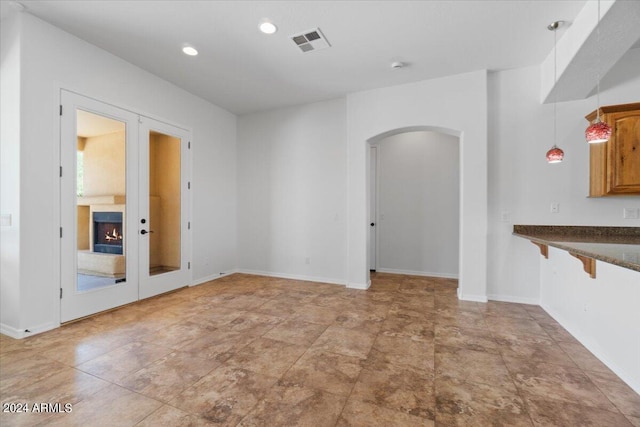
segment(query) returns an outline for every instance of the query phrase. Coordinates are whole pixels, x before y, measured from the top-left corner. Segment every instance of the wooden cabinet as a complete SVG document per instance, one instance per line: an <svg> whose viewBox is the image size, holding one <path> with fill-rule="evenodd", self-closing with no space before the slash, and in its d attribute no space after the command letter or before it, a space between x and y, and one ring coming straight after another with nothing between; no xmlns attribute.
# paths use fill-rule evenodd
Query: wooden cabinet
<svg viewBox="0 0 640 427"><path fill-rule="evenodd" d="M622 105L606 106L600 107L600 114L601 120L609 124L612 128L612 134L609 142L590 144L590 184L589 197L596 197L618 195L640 195L640 102ZM596 110L585 117L591 123L596 117Z"/></svg>

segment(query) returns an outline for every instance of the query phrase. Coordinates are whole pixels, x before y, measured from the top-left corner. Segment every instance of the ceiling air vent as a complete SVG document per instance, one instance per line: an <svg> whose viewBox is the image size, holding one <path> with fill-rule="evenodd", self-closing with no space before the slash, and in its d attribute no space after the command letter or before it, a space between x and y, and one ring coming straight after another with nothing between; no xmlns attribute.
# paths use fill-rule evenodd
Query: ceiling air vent
<svg viewBox="0 0 640 427"><path fill-rule="evenodd" d="M324 36L319 28L315 28L304 32L299 34L292 35L291 38L298 48L304 53L319 50L330 47L329 43Z"/></svg>

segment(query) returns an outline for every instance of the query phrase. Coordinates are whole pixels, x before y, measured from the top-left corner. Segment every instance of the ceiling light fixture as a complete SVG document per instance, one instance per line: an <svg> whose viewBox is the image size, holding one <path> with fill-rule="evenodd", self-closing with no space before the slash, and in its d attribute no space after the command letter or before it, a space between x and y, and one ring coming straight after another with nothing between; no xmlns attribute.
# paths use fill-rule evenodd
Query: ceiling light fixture
<svg viewBox="0 0 640 427"><path fill-rule="evenodd" d="M198 52L194 47L187 45L182 48L183 53L190 56L194 56L198 55Z"/></svg>
<svg viewBox="0 0 640 427"><path fill-rule="evenodd" d="M260 31L265 34L273 34L278 31L276 25L268 21L264 21L266 22L262 22L259 26Z"/></svg>
<svg viewBox="0 0 640 427"><path fill-rule="evenodd" d="M597 113L596 118L592 124L585 130L585 136L588 143L600 143L608 141L612 133L612 129L606 122L602 122L600 118L600 32L599 28L600 16L600 0L598 0L598 12L596 30L596 34L597 38L596 42L597 56L596 70L597 76Z"/></svg>
<svg viewBox="0 0 640 427"><path fill-rule="evenodd" d="M563 21L556 21L548 25L547 29L554 32L554 104L554 126L553 130L554 134L554 144L550 150L546 154L547 163L559 163L563 161L564 157L564 151L556 146L557 140L557 69L557 30L563 23Z"/></svg>
<svg viewBox="0 0 640 427"><path fill-rule="evenodd" d="M402 62L398 61L391 63L391 68L394 69L399 69L404 67L406 65Z"/></svg>

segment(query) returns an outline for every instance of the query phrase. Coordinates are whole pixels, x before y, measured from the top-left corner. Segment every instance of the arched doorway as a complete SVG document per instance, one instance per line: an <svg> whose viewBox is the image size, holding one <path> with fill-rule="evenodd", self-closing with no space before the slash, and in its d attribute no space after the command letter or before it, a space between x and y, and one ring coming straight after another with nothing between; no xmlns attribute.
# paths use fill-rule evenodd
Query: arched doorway
<svg viewBox="0 0 640 427"><path fill-rule="evenodd" d="M434 126L424 126L411 126L393 129L379 134L367 139L366 162L366 184L367 193L366 197L367 203L367 217L371 219L375 203L377 205L376 194L372 194L376 187L374 175L372 170L371 151L369 148L378 146L382 143L400 135L422 132L436 133L453 137L460 143L461 131ZM372 252L373 248L378 246L373 243L371 239L379 237L374 225L369 227L369 232L367 236L367 265L371 265L371 260L376 254ZM455 247L460 247L462 243L460 238L461 232L460 210L458 210L457 217L458 229L456 235L452 237L457 240ZM462 205L462 190L461 186L462 180L459 180L458 190L459 205ZM461 270L460 261L462 257L458 255L458 270ZM457 158L458 171L461 171L460 167L461 159ZM376 220L370 222L375 224L379 220L378 215L375 215ZM406 273L417 272L404 269Z"/></svg>
<svg viewBox="0 0 640 427"><path fill-rule="evenodd" d="M368 264L371 271L458 279L459 265L460 192L460 141L457 134L436 132L425 126L419 129L398 129L392 133L372 138L368 142L370 146L370 163L367 188L371 191L368 216L370 222Z"/></svg>
<svg viewBox="0 0 640 427"><path fill-rule="evenodd" d="M460 145L460 232L458 297L463 300L487 302L488 182L488 125L487 72L483 70L476 72L350 94L347 100L347 286L365 290L369 285L369 267L367 263L367 240L370 224L367 217L368 203L367 177L370 158L368 141L382 136L414 129L432 130L459 136Z"/></svg>

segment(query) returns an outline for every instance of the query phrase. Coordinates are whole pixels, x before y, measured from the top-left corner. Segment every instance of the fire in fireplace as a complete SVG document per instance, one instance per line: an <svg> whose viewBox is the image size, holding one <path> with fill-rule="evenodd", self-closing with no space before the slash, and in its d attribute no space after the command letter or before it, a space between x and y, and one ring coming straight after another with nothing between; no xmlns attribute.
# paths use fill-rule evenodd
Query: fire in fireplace
<svg viewBox="0 0 640 427"><path fill-rule="evenodd" d="M93 212L94 240L93 251L96 252L114 254L123 254L123 247L122 212Z"/></svg>

